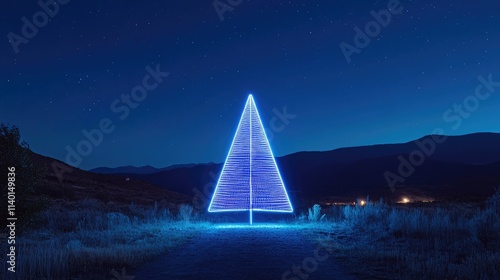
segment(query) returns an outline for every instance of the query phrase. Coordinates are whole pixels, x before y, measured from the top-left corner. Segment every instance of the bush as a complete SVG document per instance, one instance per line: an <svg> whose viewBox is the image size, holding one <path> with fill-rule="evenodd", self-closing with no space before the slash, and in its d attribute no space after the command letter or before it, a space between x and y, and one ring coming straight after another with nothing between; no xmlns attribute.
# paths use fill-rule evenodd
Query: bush
<svg viewBox="0 0 500 280"><path fill-rule="evenodd" d="M500 214L500 188L499 186L493 196L489 198L486 202L486 208L490 209L498 214Z"/></svg>
<svg viewBox="0 0 500 280"><path fill-rule="evenodd" d="M7 201L8 185L7 183L8 167L15 167L15 176L10 176L15 178L15 183L16 208L15 215L23 218L16 222L17 230L21 231L26 228L34 226L36 221L36 217L38 213L47 207L47 202L45 198L36 195L36 189L45 170L34 165L31 159L31 152L27 143L21 140L20 131L17 126L9 126L2 123L0 126L0 177L1 197L2 201ZM6 220L8 211L1 211L0 219Z"/></svg>
<svg viewBox="0 0 500 280"><path fill-rule="evenodd" d="M118 212L111 212L106 214L107 219L108 223L108 229L112 229L120 227L127 227L131 225L131 222L128 216Z"/></svg>
<svg viewBox="0 0 500 280"><path fill-rule="evenodd" d="M388 218L390 215L388 206L384 203L370 203L367 198L365 206L363 206L359 203L354 206L346 205L343 212L346 224L353 228L367 229L374 230L383 230L386 228L389 221Z"/></svg>
<svg viewBox="0 0 500 280"><path fill-rule="evenodd" d="M324 219L326 215L325 214L321 215L321 206L317 204L316 203L313 207L308 209L308 221L315 222L319 221Z"/></svg>
<svg viewBox="0 0 500 280"><path fill-rule="evenodd" d="M185 204L181 204L179 208L179 211L177 216L179 221L187 221L185 222L192 220L193 216L193 207L190 205Z"/></svg>
<svg viewBox="0 0 500 280"><path fill-rule="evenodd" d="M480 241L486 248L493 242L500 240L500 234L499 236L500 228L500 187L493 196L489 198L486 202L486 206L484 210L477 213L472 222L473 233L476 239Z"/></svg>

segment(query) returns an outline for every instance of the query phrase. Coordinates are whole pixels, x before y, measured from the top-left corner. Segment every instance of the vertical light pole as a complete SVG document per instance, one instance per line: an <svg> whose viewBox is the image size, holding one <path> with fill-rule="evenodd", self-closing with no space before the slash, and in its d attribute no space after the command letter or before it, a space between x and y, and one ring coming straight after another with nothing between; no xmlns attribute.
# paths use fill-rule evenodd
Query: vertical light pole
<svg viewBox="0 0 500 280"><path fill-rule="evenodd" d="M249 136L250 142L250 148L249 155L250 159L249 168L249 173L250 177L249 184L249 209L250 221L250 225L254 224L253 223L253 216L252 207L253 209L252 200L253 200L252 195L252 141L252 103L250 103L250 120L249 118L250 124L250 138Z"/></svg>

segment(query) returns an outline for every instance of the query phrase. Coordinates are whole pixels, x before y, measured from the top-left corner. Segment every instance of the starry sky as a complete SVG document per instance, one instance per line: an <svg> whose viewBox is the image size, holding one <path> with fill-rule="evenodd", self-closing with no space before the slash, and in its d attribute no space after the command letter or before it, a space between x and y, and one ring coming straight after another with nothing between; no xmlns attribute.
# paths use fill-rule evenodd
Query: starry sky
<svg viewBox="0 0 500 280"><path fill-rule="evenodd" d="M35 1L9 1L2 7L0 28L4 36L0 48L0 121L20 127L23 138L35 152L66 161L69 149L77 150L78 144L87 139L83 132L98 129L104 119L108 130L87 155L83 156L77 166L86 169L102 166L151 165L158 167L182 163L221 162L225 159L248 93L253 94L276 157L299 151L335 150L340 147L411 141L441 128L445 135L489 131L500 132L500 89L479 101L473 97L480 82L477 77L500 82L500 3L498 1L60 1L57 13L44 22L43 10ZM392 9L391 22L371 32L370 43L361 46L350 56L350 64L339 45L343 42L355 48L356 26L362 31L374 18L371 11L387 10L389 2L399 4ZM149 72L160 71L163 76L148 80L154 87L138 103L121 99L142 85ZM40 26L33 36L33 30L24 28L30 38L23 36L23 17L32 24L36 20ZM465 100L470 110L459 112ZM483 96L489 91L483 86Z"/></svg>

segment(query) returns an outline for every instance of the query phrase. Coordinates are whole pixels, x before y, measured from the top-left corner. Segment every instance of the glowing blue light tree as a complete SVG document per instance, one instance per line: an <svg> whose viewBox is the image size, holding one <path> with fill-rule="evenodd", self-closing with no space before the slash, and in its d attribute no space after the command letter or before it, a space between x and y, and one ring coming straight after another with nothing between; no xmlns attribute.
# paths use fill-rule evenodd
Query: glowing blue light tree
<svg viewBox="0 0 500 280"><path fill-rule="evenodd" d="M236 132L218 181L208 209L209 212L241 211L250 211L250 224L253 224L253 211L286 212L294 212L279 171L252 95L249 95Z"/></svg>

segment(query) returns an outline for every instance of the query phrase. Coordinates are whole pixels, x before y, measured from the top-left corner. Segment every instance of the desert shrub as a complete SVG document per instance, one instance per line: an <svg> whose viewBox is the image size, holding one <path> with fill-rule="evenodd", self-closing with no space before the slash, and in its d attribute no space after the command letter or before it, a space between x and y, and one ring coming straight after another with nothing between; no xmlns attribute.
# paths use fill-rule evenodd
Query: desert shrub
<svg viewBox="0 0 500 280"><path fill-rule="evenodd" d="M37 231L29 231L19 237L18 253L23 256L16 263L16 279L90 279L94 280L103 279L109 279L105 273L115 267L137 267L153 257L163 253L169 248L181 244L200 230L198 225L176 222L166 224L148 223L143 220L138 224L128 228L122 226L128 223L128 216L122 213L101 211L91 214L97 214L99 227L104 226L109 229L95 230L96 226L91 222L89 212L78 209L68 209L62 212L63 206L51 208L47 215L53 214L57 211L56 217L59 224L65 219L79 219L83 217L90 218L84 222L72 222L72 227L80 229L65 232L61 232L48 228ZM0 275L7 275L6 266L0 266ZM0 260L5 263L8 256L4 255Z"/></svg>
<svg viewBox="0 0 500 280"><path fill-rule="evenodd" d="M20 232L37 224L37 214L47 208L48 203L45 197L38 195L37 189L40 184L40 179L46 171L42 168L34 165L31 155L31 151L27 143L21 140L20 129L16 126L11 126L1 123L0 126L0 180L1 197L2 201L7 201L8 187L8 167L15 167L15 176L10 176L15 179L14 185L16 200L16 216L23 218L16 222L17 231ZM7 217L8 211L0 211L0 218L5 221Z"/></svg>
<svg viewBox="0 0 500 280"><path fill-rule="evenodd" d="M316 222L324 219L326 215L325 214L321 215L321 206L317 204L316 203L313 207L308 209L308 215L307 217L308 221L312 222Z"/></svg>
<svg viewBox="0 0 500 280"><path fill-rule="evenodd" d="M496 242L500 240L500 186L493 195L486 201L484 210L478 212L472 220L471 225L473 229L473 233L475 238L479 241L487 248L492 242Z"/></svg>
<svg viewBox="0 0 500 280"><path fill-rule="evenodd" d="M500 231L500 216L497 210L495 205L490 205L482 211L478 212L472 221L472 226L474 237L479 241L487 248L491 243L500 239L499 233Z"/></svg>
<svg viewBox="0 0 500 280"><path fill-rule="evenodd" d="M368 200L364 206L357 204L354 206L344 206L343 211L343 215L346 223L349 227L365 230L385 230L387 226L389 214L389 209L387 205L383 203L370 203Z"/></svg>
<svg viewBox="0 0 500 280"><path fill-rule="evenodd" d="M111 212L106 214L107 222L108 222L107 229L111 229L119 227L127 227L131 225L131 222L128 216L118 212Z"/></svg>
<svg viewBox="0 0 500 280"><path fill-rule="evenodd" d="M70 232L75 231L79 229L86 228L86 225L93 222L92 216L98 216L99 212L94 211L90 210L81 210L79 209L75 210L67 209L61 206L56 205L47 210L43 211L40 215L41 219L46 226L44 228L47 230L52 230L58 232Z"/></svg>
<svg viewBox="0 0 500 280"><path fill-rule="evenodd" d="M159 208L157 202L155 202L153 207L146 207L144 210L144 217L145 221L150 223L159 222L164 222L173 220L172 214L171 213L169 209L163 208Z"/></svg>
<svg viewBox="0 0 500 280"><path fill-rule="evenodd" d="M460 216L455 213L461 209L454 209L446 210L441 208L437 208L426 212L421 209L404 209L392 208L389 213L388 220L388 230L397 237L404 236L423 239L428 238L432 238L439 236L448 241L452 240L456 237L463 237L470 236L469 224L464 216Z"/></svg>
<svg viewBox="0 0 500 280"><path fill-rule="evenodd" d="M326 236L332 237L337 250L356 259L354 263L359 264L359 272L367 278L388 279L498 279L500 255L499 251L500 243L500 190L495 193L481 208L478 204L463 203L412 205L389 205L382 203L367 203L363 206L334 206L328 210L329 220L343 222L337 227L332 227L329 235L320 230L317 234L319 241ZM350 231L348 235L344 234L346 230Z"/></svg>
<svg viewBox="0 0 500 280"><path fill-rule="evenodd" d="M328 218L328 221L335 222L341 222L345 221L344 210L344 206L340 206L336 205L334 206L332 206L326 209L326 216L324 217Z"/></svg>
<svg viewBox="0 0 500 280"><path fill-rule="evenodd" d="M190 205L185 204L181 204L177 215L178 220L183 221L189 221L193 219L194 218L193 211L194 210L192 206Z"/></svg>
<svg viewBox="0 0 500 280"><path fill-rule="evenodd" d="M498 214L500 214L500 188L499 186L493 196L489 198L486 202L486 208L496 212Z"/></svg>
<svg viewBox="0 0 500 280"><path fill-rule="evenodd" d="M132 202L133 203L128 204L123 211L125 213L129 216L133 218L132 219L134 222L135 223L137 222L146 220L147 213L145 213L144 209L136 204Z"/></svg>
<svg viewBox="0 0 500 280"><path fill-rule="evenodd" d="M173 220L173 216L170 210L165 208L163 208L157 212L157 217L156 215L157 221L164 222L172 221Z"/></svg>
<svg viewBox="0 0 500 280"><path fill-rule="evenodd" d="M130 217L132 224L145 223L162 223L171 221L174 219L170 209L158 207L158 203L156 201L152 207L146 206L140 206L134 203L129 204L123 211L126 215Z"/></svg>
<svg viewBox="0 0 500 280"><path fill-rule="evenodd" d="M409 210L405 209L399 209L393 208L390 212L389 217L388 226L392 233L399 235L411 236L418 237L418 236L423 237L428 230L429 219L425 215L422 210L418 209L413 209Z"/></svg>
<svg viewBox="0 0 500 280"><path fill-rule="evenodd" d="M144 213L144 217L147 222L153 222L157 220L158 204L155 202L153 206L154 207L148 207L144 209L143 208Z"/></svg>
<svg viewBox="0 0 500 280"><path fill-rule="evenodd" d="M104 212L92 211L80 210L82 211L74 211L72 212L77 222L76 230L89 230L100 231L108 229L108 221L106 216Z"/></svg>
<svg viewBox="0 0 500 280"><path fill-rule="evenodd" d="M44 225L44 229L59 232L71 232L85 230L93 230L98 231L111 229L117 227L129 227L132 223L128 216L119 212L108 212L104 209L99 209L99 207L95 207L84 208L78 202L73 209L57 204L39 214L40 219ZM82 203L87 204L92 201L93 200L86 200Z"/></svg>

